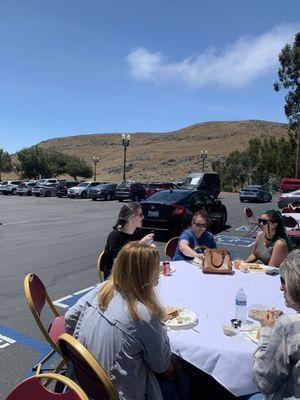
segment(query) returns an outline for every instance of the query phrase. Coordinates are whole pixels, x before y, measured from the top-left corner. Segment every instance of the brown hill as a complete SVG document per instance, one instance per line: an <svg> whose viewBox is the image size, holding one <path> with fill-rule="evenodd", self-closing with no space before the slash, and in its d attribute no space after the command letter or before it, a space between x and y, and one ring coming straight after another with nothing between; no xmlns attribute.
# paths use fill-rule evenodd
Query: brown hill
<svg viewBox="0 0 300 400"><path fill-rule="evenodd" d="M210 170L212 160L224 157L234 150L246 150L249 139L256 137L271 136L287 136L288 124L254 120L235 122L206 122L197 124L175 131L163 133L137 133L131 134L130 146L127 151L127 167L126 178L146 181L183 180L190 171L201 171L200 150L207 150L206 170ZM41 142L38 145L46 149L60 151L70 154L74 154L81 157L93 166L92 156L98 155L100 160L97 166L97 179L119 182L122 177L123 155L123 147L121 141L121 134L111 133L113 134L90 134L58 138Z"/></svg>

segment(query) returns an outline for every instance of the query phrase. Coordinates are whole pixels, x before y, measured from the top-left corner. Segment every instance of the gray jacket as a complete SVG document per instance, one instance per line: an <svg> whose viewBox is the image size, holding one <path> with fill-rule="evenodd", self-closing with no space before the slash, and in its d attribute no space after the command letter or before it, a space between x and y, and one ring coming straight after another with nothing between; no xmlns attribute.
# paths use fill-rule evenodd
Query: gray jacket
<svg viewBox="0 0 300 400"><path fill-rule="evenodd" d="M71 334L81 342L99 361L108 374L116 388L121 400L162 400L160 388L154 373L164 372L168 368L171 358L171 351L168 337L165 328L159 318L153 316L143 304L138 303L137 309L140 320L136 321L131 318L127 309L127 303L120 293L116 291L106 311L100 310L98 303L99 286L79 300L65 315L65 326L66 332Z"/></svg>

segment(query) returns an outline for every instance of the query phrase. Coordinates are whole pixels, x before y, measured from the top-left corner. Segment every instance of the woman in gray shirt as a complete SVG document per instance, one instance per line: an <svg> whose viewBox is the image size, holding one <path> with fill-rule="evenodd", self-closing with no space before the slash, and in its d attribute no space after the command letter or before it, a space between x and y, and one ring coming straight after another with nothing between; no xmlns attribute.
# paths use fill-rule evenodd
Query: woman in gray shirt
<svg viewBox="0 0 300 400"><path fill-rule="evenodd" d="M108 280L90 292L76 303L65 315L65 327L67 333L73 334L99 361L108 374L116 388L121 400L161 400L162 396L159 384L154 373L161 373L172 369L170 344L165 328L162 323L164 312L156 297L155 290L159 277L160 269L159 254L157 250L149 245L137 242L132 242L125 245L119 252Z"/></svg>

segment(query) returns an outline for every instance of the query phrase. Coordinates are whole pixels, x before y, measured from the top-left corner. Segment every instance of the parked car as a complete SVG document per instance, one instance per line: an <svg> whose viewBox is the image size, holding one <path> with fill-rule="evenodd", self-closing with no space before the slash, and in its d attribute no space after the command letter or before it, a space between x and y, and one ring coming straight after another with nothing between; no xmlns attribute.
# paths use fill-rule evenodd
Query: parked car
<svg viewBox="0 0 300 400"><path fill-rule="evenodd" d="M299 188L300 190L300 179L292 178L283 178L280 180L280 184L279 189L284 193L286 193L298 190Z"/></svg>
<svg viewBox="0 0 300 400"><path fill-rule="evenodd" d="M115 199L116 187L118 186L115 184L111 184L108 183L104 184L100 184L96 186L94 186L88 190L88 198L90 198L95 201L98 199L109 200L111 200Z"/></svg>
<svg viewBox="0 0 300 400"><path fill-rule="evenodd" d="M82 182L80 183L76 186L74 186L68 189L67 196L70 198L80 198L84 199L87 198L87 194L89 189L96 186L100 184L102 182L97 181L91 182L86 181L88 182Z"/></svg>
<svg viewBox="0 0 300 400"><path fill-rule="evenodd" d="M170 182L160 182L162 183L156 182L152 182L154 183L149 183L145 184L145 198L147 198L155 193L156 193L162 190L175 189L176 187L174 183Z"/></svg>
<svg viewBox="0 0 300 400"><path fill-rule="evenodd" d="M116 192L116 199L120 201L121 202L126 199L130 199L136 201L138 201L145 198L145 185L139 182L122 182L117 185Z"/></svg>
<svg viewBox="0 0 300 400"><path fill-rule="evenodd" d="M204 191L215 198L217 198L220 192L220 177L218 173L213 173L195 172L189 174L183 183L181 187L182 189L199 190Z"/></svg>
<svg viewBox="0 0 300 400"><path fill-rule="evenodd" d="M57 187L56 196L61 197L59 198L66 196L67 198L68 190L68 189L72 187L75 187L80 183L76 181L65 181L63 182L59 182L57 185Z"/></svg>
<svg viewBox="0 0 300 400"><path fill-rule="evenodd" d="M13 181L2 181L0 187L0 192L5 195L12 194L10 195L15 195L18 185L24 181L20 180L15 180Z"/></svg>
<svg viewBox="0 0 300 400"><path fill-rule="evenodd" d="M240 192L239 197L241 202L247 201L249 202L253 201L254 202L268 202L272 200L272 196L270 192L265 190L263 186L261 185L245 185Z"/></svg>
<svg viewBox="0 0 300 400"><path fill-rule="evenodd" d="M289 203L293 204L298 205L300 206L300 190L296 190L296 191L281 194L278 201L278 207L280 208L287 207Z"/></svg>
<svg viewBox="0 0 300 400"><path fill-rule="evenodd" d="M32 189L35 185L36 184L36 180L33 180L29 181L23 182L19 184L16 190L16 192L19 196L28 195L26 196L31 196L32 194Z"/></svg>
<svg viewBox="0 0 300 400"><path fill-rule="evenodd" d="M45 184L40 182L36 182L34 186L32 188L32 195L34 195L37 197L43 196L46 197L54 196L56 195L57 187L57 183L49 183Z"/></svg>
<svg viewBox="0 0 300 400"><path fill-rule="evenodd" d="M203 191L195 191L180 189L161 191L153 195L141 202L144 217L142 227L147 230L169 231L173 235L178 234L191 225L191 219L193 214L200 209L204 209L208 212L208 217L211 223L210 228L221 227L225 227L227 220L227 210L220 200L217 200Z"/></svg>

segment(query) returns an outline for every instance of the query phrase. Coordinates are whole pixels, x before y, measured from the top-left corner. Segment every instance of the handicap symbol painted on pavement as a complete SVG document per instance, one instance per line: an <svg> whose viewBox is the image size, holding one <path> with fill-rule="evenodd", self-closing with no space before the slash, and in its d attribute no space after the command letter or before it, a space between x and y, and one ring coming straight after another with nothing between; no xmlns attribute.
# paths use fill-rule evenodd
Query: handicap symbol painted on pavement
<svg viewBox="0 0 300 400"><path fill-rule="evenodd" d="M216 237L215 235L215 240L218 245L230 245L244 247L250 247L254 244L255 240L256 239L250 238L241 237L233 236L221 235L217 235Z"/></svg>
<svg viewBox="0 0 300 400"><path fill-rule="evenodd" d="M72 294L59 299L54 301L53 304L61 308L69 308L73 306L82 296L86 294L90 291L95 287L98 285L96 285L81 290Z"/></svg>

